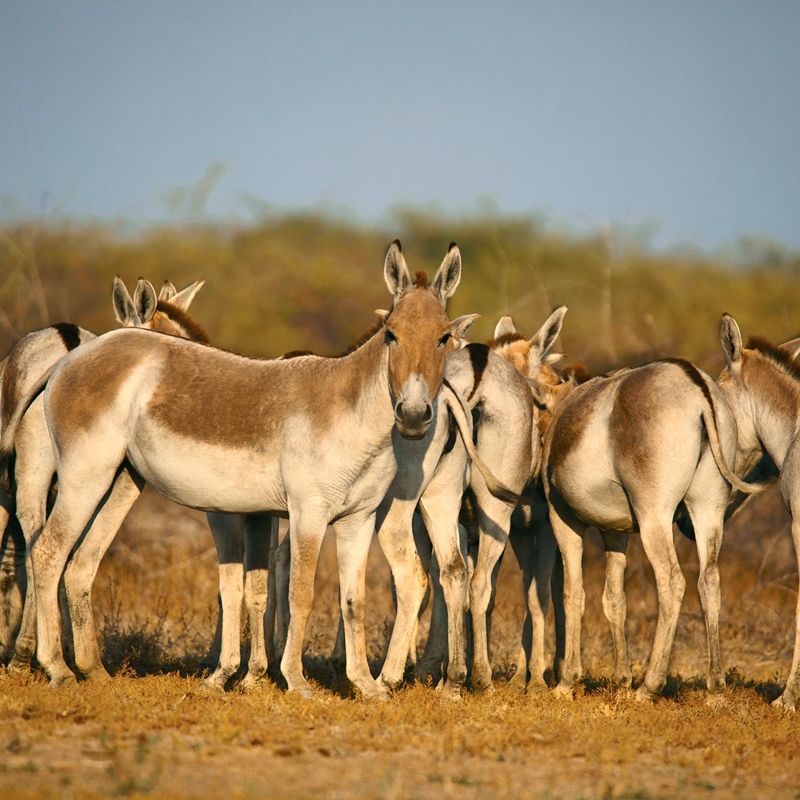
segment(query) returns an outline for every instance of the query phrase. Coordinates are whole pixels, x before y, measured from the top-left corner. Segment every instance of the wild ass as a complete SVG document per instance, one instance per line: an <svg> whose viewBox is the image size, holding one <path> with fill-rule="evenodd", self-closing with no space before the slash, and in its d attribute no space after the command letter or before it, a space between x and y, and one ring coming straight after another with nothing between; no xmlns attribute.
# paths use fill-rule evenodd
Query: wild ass
<svg viewBox="0 0 800 800"><path fill-rule="evenodd" d="M553 411L553 419L544 437L542 477L550 511L550 519L565 567L564 599L566 618L564 665L557 691L568 694L581 675L580 628L584 605L581 562L585 529L590 525L616 537L616 543L606 541L608 571L603 607L611 624L615 648L615 679L628 683L630 672L624 637L625 603L623 584L627 535L638 532L655 573L659 602L659 615L647 673L635 696L649 701L663 689L685 583L673 544L672 521L681 502L693 521L700 565L698 586L706 623L708 647L707 687L712 691L724 687L718 628L720 597L717 557L722 537L724 514L733 489L749 493L763 490L763 485L742 483L729 466L737 455L736 422L716 383L690 363L671 359L593 379L575 388L567 383L556 386L533 383L537 399Z"/></svg>
<svg viewBox="0 0 800 800"><path fill-rule="evenodd" d="M453 330L442 307L459 282L461 261L456 245L452 245L430 288L423 273L412 283L397 241L387 253L384 274L395 304L385 326L350 356L337 360L308 356L286 361L257 361L176 338L158 337L143 331L113 332L71 353L55 368L44 398L60 479L60 491L53 511L32 552L39 604L37 616L38 654L54 685L75 679L63 660L58 632L57 580L69 552L94 514L123 517L146 480L171 500L208 511L233 513L288 512L293 531L289 632L281 669L290 689L310 696L311 690L302 673L301 654L303 634L313 595L313 569L327 522L333 522L336 531L350 681L368 696L382 691L368 673L363 636L364 568L376 510L397 469L391 445L394 425L408 438L422 438L430 425L443 376L445 348ZM73 561L64 579L72 613L92 588ZM76 617L75 662L83 672L91 650L78 634L81 622ZM7 454L8 442L4 434L2 451Z"/></svg>
<svg viewBox="0 0 800 800"><path fill-rule="evenodd" d="M21 419L15 433L16 460L14 467L15 484L4 505L18 518L24 540L17 566L27 576L27 590L15 644L13 638L6 644L9 650L14 646L14 655L8 667L10 671L27 671L35 649L36 604L30 558L30 544L44 524L55 465L41 397L37 398ZM28 334L14 348L6 360L0 384L0 425L5 428L31 388L43 379L65 355L79 346L96 338L95 334L70 323L57 323L49 328ZM207 341L205 332L185 313L204 282L200 280L180 292L167 280L158 296L149 281L140 277L132 298L118 276L114 281L112 295L115 316L122 328L140 328ZM14 582L5 581L4 589L9 592L18 591ZM4 560L11 558L7 549ZM23 579L19 574L17 584Z"/></svg>
<svg viewBox="0 0 800 800"><path fill-rule="evenodd" d="M722 324L721 340L727 363L718 380L719 389L727 400L736 419L738 432L737 458L751 467L766 457L780 472L779 483L781 495L792 517L792 535L796 556L800 565L800 518L796 512L800 501L800 363L797 358L797 340L778 347L759 337L752 337L744 347L740 330L734 318L725 313ZM800 695L800 600L798 600L793 658L785 690L772 704L794 710Z"/></svg>

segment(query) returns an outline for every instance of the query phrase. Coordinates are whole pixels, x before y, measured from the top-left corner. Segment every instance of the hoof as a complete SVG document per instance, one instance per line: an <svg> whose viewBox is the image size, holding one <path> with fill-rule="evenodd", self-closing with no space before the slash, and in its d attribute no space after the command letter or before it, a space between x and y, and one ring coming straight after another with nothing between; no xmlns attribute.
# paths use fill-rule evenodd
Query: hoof
<svg viewBox="0 0 800 800"><path fill-rule="evenodd" d="M553 689L554 696L559 697L566 699L573 700L573 686L562 682L558 682L560 683Z"/></svg>
<svg viewBox="0 0 800 800"><path fill-rule="evenodd" d="M650 691L643 683L633 694L634 699L639 702L653 704L659 693Z"/></svg>
<svg viewBox="0 0 800 800"><path fill-rule="evenodd" d="M7 667L7 672L12 675L28 675L31 671L31 659L18 658L16 654Z"/></svg>
<svg viewBox="0 0 800 800"><path fill-rule="evenodd" d="M61 675L51 678L49 686L52 689L58 689L62 687L67 687L77 685L77 680L75 675L71 673Z"/></svg>
<svg viewBox="0 0 800 800"><path fill-rule="evenodd" d="M795 703L794 699L786 697L786 693L785 692L770 704L771 706L777 708L787 711L795 711Z"/></svg>
<svg viewBox="0 0 800 800"><path fill-rule="evenodd" d="M535 679L531 679L525 688L525 693L532 695L542 695L546 694L548 690L548 686L542 678Z"/></svg>
<svg viewBox="0 0 800 800"><path fill-rule="evenodd" d="M81 670L82 673L87 680L97 684L108 683L112 681L112 677L102 665L90 670Z"/></svg>
<svg viewBox="0 0 800 800"><path fill-rule="evenodd" d="M376 681L389 693L399 688L403 683L403 678L398 679L394 679L381 673Z"/></svg>
<svg viewBox="0 0 800 800"><path fill-rule="evenodd" d="M199 690L206 693L224 694L226 679L221 679L212 674L201 682Z"/></svg>
<svg viewBox="0 0 800 800"><path fill-rule="evenodd" d="M302 684L298 684L293 687L289 687L287 691L290 694L299 696L307 700L311 700L314 698L314 694L309 684L306 683Z"/></svg>
<svg viewBox="0 0 800 800"><path fill-rule="evenodd" d="M264 676L257 676L250 672L248 672L241 681L240 686L240 691L246 693L254 691L261 687L264 683Z"/></svg>
<svg viewBox="0 0 800 800"><path fill-rule="evenodd" d="M440 696L440 700L452 703L460 703L464 701L461 694L461 686L451 685L446 682L443 682L439 690Z"/></svg>

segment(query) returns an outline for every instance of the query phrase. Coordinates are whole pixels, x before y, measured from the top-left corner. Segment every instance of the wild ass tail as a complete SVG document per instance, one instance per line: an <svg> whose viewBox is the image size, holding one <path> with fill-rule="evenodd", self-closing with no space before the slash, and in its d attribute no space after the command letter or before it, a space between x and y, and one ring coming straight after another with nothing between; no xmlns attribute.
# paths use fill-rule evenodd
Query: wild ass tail
<svg viewBox="0 0 800 800"><path fill-rule="evenodd" d="M717 424L716 410L713 399L709 392L706 396L706 405L702 413L703 420L707 433L713 456L721 473L734 489L747 495L758 494L768 489L773 485L773 481L748 483L738 478L728 464L722 452Z"/></svg>
<svg viewBox="0 0 800 800"><path fill-rule="evenodd" d="M15 453L16 435L20 422L30 406L44 389L54 369L60 362L55 363L40 376L37 381L20 401L3 429L0 439L0 489L13 495L13 465Z"/></svg>
<svg viewBox="0 0 800 800"><path fill-rule="evenodd" d="M461 394L445 379L443 383L443 389L442 394L454 418L469 457L481 474L491 494L510 504L516 505L520 496L498 480L478 454L472 440L469 408Z"/></svg>

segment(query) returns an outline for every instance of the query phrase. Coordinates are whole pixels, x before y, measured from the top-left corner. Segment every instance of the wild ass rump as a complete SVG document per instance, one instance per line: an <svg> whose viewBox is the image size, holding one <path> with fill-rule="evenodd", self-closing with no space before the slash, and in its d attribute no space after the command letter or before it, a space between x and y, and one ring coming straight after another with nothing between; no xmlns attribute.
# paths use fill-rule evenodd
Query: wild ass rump
<svg viewBox="0 0 800 800"><path fill-rule="evenodd" d="M305 625L313 599L313 578L319 549L327 524L332 521L336 532L349 678L366 695L383 692L370 675L366 658L363 626L365 565L377 509L397 469L391 442L394 425L407 438L423 438L433 418L433 404L441 388L446 345L453 332L443 305L459 284L461 265L459 250L453 244L429 288L423 273L412 283L397 241L387 253L384 275L395 304L385 326L346 359L302 357L287 361L257 361L176 338L135 331L115 331L74 351L57 366L43 398L61 483L57 503L31 554L39 604L37 617L38 657L54 684L75 679L63 659L58 626L57 583L68 554L92 516L112 506L114 516L128 510L144 480L175 502L209 511L231 513L288 512L292 531L289 631L281 668L290 690L312 694L302 672L301 655ZM66 577L70 605L92 586L75 571ZM76 663L80 669L86 643L75 639Z"/></svg>
<svg viewBox="0 0 800 800"><path fill-rule="evenodd" d="M718 379L719 388L730 404L736 419L738 434L738 458L750 467L764 460L780 472L778 483L782 497L792 517L792 535L796 558L800 564L800 438L797 431L800 420L800 363L797 359L797 339L780 347L755 336L744 347L738 325L732 316L724 314L720 338L728 364ZM773 704L794 710L800 696L800 597L797 608L793 658L785 689Z"/></svg>
<svg viewBox="0 0 800 800"><path fill-rule="evenodd" d="M24 609L17 620L19 631L15 642L16 626L11 626L6 644L14 652L9 671L25 671L29 669L35 646L35 595L30 560L30 544L45 522L48 499L55 470L55 464L41 396L28 406L27 394L37 385L41 385L57 362L77 347L96 338L95 334L70 323L59 323L48 328L29 334L19 341L10 354L0 380L0 419L3 428L12 428L16 455L13 486L9 486L8 510L18 518L24 540L19 552L19 581L27 575L27 588ZM180 292L167 280L158 296L149 281L140 277L132 298L118 276L113 283L112 300L116 319L123 328L141 328L206 341L205 332L185 313L204 282L198 281ZM6 582L1 591L14 591L14 585Z"/></svg>
<svg viewBox="0 0 800 800"><path fill-rule="evenodd" d="M685 584L673 543L672 524L677 507L683 502L694 524L699 560L698 588L706 622L709 660L707 679L709 690L725 686L719 647L720 590L717 557L721 545L724 514L733 488L747 492L761 491L762 485L744 484L729 468L736 455L736 422L714 381L686 361L667 360L597 378L573 388L570 384L534 387L541 402L553 410L553 420L545 435L542 462L542 476L550 510L550 520L564 561L566 626L565 659L558 691L569 692L581 675L580 628L584 605L581 563L584 531L589 526L621 534L639 533L656 577L659 607L655 638L644 682L637 691L639 699L651 699L663 689ZM614 583L607 581L604 604L615 642L616 671L630 674L624 637L625 605L623 582L625 538L617 551L621 562Z"/></svg>

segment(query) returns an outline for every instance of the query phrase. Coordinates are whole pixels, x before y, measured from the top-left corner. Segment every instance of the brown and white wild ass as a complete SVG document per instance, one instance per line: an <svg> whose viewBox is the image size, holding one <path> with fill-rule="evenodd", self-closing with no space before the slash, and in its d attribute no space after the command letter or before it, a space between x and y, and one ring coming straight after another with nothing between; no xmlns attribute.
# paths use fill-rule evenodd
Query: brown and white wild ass
<svg viewBox="0 0 800 800"><path fill-rule="evenodd" d="M783 499L792 517L792 536L797 560L800 565L800 436L800 364L797 358L797 340L778 347L759 337L752 337L744 347L739 327L733 317L725 313L722 324L721 339L728 365L718 378L718 386L729 403L738 424L737 459L751 467L760 462L765 454L780 473L778 484ZM800 697L800 599L797 601L794 653L785 689L774 705L794 710Z"/></svg>
<svg viewBox="0 0 800 800"><path fill-rule="evenodd" d="M96 338L95 334L70 323L58 323L48 328L34 332L21 339L8 356L0 381L0 430L8 426L14 413L24 403L27 410L15 427L15 448L14 481L4 505L17 517L24 537L17 560L17 585L27 578L25 605L17 619L18 627L9 625L9 639L5 648L15 651L9 666L10 671L27 671L35 649L36 605L30 559L30 544L44 525L49 495L55 472L55 464L41 396L28 408L24 400L29 391L43 379L65 355L79 346ZM185 313L204 282L200 280L180 292L167 280L158 296L149 281L139 278L132 298L121 279L116 277L112 289L112 298L115 317L122 328L139 328L206 341L205 332ZM5 592L18 592L13 582L4 581ZM9 604L7 595L2 602Z"/></svg>
<svg viewBox="0 0 800 800"><path fill-rule="evenodd" d="M722 536L724 514L733 488L750 494L764 489L762 485L744 484L728 466L735 463L739 472L750 468L737 459L736 422L717 385L689 362L671 359L593 379L575 388L569 382L556 386L533 384L539 400L553 411L553 419L544 437L542 475L553 529L564 561L566 629L565 656L558 692L569 693L581 675L580 628L584 605L581 562L584 532L589 525L619 536L611 577L607 577L604 608L611 624L615 647L615 680L629 682L630 671L624 639L625 603L623 582L627 534L639 533L656 577L659 607L655 638L644 682L637 690L638 699L651 699L663 689L685 583L673 544L672 523L678 506L683 503L694 524L700 567L698 586L706 623L709 657L707 683L710 691L724 687L718 628L720 593L717 559Z"/></svg>
<svg viewBox="0 0 800 800"><path fill-rule="evenodd" d="M391 443L394 425L408 438L423 438L433 418L433 402L441 389L446 345L453 332L443 305L459 284L461 263L459 251L453 244L429 288L422 274L412 282L397 241L387 253L384 274L395 305L383 328L350 356L336 360L308 356L286 361L258 361L171 337L155 337L144 331L113 332L69 354L53 373L44 398L60 479L60 491L53 511L32 552L39 604L37 622L39 659L55 684L74 679L63 660L58 632L57 582L68 553L95 512L123 516L146 480L170 499L194 507L225 513L288 512L293 532L289 632L281 669L291 690L311 694L300 665L303 634L313 595L313 573L325 526L332 521L336 530L349 678L366 695L382 692L368 673L363 634L364 568L376 510L397 470ZM70 608L92 587L76 569L65 575ZM89 650L76 635L75 661L82 672Z"/></svg>

